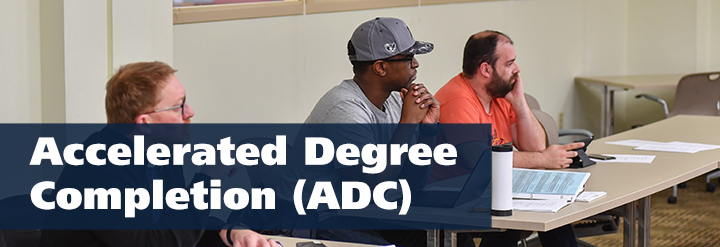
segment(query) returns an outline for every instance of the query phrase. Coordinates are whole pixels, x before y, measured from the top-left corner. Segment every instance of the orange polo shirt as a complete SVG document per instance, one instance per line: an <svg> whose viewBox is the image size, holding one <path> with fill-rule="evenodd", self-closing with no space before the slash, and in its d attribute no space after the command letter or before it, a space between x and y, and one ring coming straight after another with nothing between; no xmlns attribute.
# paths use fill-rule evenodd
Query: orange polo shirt
<svg viewBox="0 0 720 247"><path fill-rule="evenodd" d="M491 124L492 145L501 145L512 141L511 125L516 123L517 119L514 111L509 102L501 98L493 99L490 104L490 109L487 113L484 107L468 82L460 73L439 89L435 95L436 99L440 102L440 123L464 123L468 124L489 123ZM451 131L443 131L439 138L439 142L445 142L457 145L466 142L481 140L487 140L488 133L484 133L474 128L463 130L461 126L453 126ZM464 164L463 159L458 159L458 164L446 167L435 164L429 180L434 181L446 179L470 173L471 169L475 164Z"/></svg>
<svg viewBox="0 0 720 247"><path fill-rule="evenodd" d="M443 86L435 95L436 99L440 102L441 109L439 123L488 123L492 124L492 145L501 145L512 141L511 125L517 122L515 113L509 102L502 98L492 99L489 112L487 112L468 82L460 73ZM473 137L463 136L447 136L449 143L462 143L462 140Z"/></svg>

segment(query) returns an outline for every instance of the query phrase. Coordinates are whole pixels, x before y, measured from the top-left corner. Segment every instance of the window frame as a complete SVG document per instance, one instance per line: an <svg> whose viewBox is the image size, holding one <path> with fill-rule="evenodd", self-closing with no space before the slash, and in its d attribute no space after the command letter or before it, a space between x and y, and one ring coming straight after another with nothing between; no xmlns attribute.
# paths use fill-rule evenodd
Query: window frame
<svg viewBox="0 0 720 247"><path fill-rule="evenodd" d="M306 4L306 14L324 13L346 11L361 10L385 8L415 6L419 6L419 0L305 0Z"/></svg>
<svg viewBox="0 0 720 247"><path fill-rule="evenodd" d="M507 0L286 0L275 2L259 2L227 4L173 7L173 25L181 24L205 22L246 19L310 14L361 10L416 6L459 3L494 1L509 1Z"/></svg>
<svg viewBox="0 0 720 247"><path fill-rule="evenodd" d="M203 5L199 6L185 6L173 8L173 24L181 24L205 22L244 19L248 19L264 17L271 17L295 15L303 15L303 0L296 1L266 2L238 3L234 4Z"/></svg>

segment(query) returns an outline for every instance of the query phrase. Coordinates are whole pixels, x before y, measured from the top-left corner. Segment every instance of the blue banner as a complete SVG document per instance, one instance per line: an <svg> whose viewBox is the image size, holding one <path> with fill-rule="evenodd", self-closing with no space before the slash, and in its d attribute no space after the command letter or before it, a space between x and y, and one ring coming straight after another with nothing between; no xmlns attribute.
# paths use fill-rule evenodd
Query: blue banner
<svg viewBox="0 0 720 247"><path fill-rule="evenodd" d="M491 132L488 124L406 125L392 124L166 124L140 125L74 124L1 124L0 158L0 224L0 229L203 229L220 227L207 222L209 215L230 215L221 219L227 223L237 222L256 230L319 229L490 229Z"/></svg>

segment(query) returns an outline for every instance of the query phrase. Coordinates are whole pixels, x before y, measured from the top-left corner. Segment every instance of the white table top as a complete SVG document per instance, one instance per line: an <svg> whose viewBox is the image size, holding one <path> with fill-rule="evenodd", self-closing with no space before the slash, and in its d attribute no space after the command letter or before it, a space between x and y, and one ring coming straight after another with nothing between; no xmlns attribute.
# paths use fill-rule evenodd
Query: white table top
<svg viewBox="0 0 720 247"><path fill-rule="evenodd" d="M618 88L638 90L659 89L674 89L677 85L679 81L685 74L668 74L666 75L642 75L620 76L608 76L586 77L576 77L576 82L580 83L583 82L609 86Z"/></svg>
<svg viewBox="0 0 720 247"><path fill-rule="evenodd" d="M601 163L578 170L592 173L585 190L594 191L606 191L608 195L590 203L574 203L556 213L549 214L525 212L516 212L514 216L506 218L493 217L493 227L511 228L515 229L520 228L525 224L537 225L538 228L527 230L549 230L622 205L627 203L650 195L718 168L718 161L720 161L720 150L703 151L695 154L642 151L632 150L632 147L606 144L604 142L631 139L649 140L666 142L673 141L681 141L711 144L720 144L720 132L718 128L720 124L720 117L690 116L679 116L594 141L588 148L589 153L638 154L657 155L652 164L610 163Z"/></svg>
<svg viewBox="0 0 720 247"><path fill-rule="evenodd" d="M659 141L681 141L720 145L720 117L686 116L681 115L608 137L593 141L588 148L589 153L638 154L651 154L657 156L651 164L623 163L601 163L582 169L571 169L567 170L588 172L592 174L586 185L587 191L606 191L607 195L590 203L575 202L555 213L546 213L519 211L514 211L512 216L504 217L492 217L492 228L546 231L580 220L646 197L677 184L691 179L718 168L720 157L720 149L705 151L694 154L661 152L639 151L632 150L633 147L606 144L604 142L631 139ZM456 224L476 226L481 218L479 214L466 212L468 208L477 202L472 202L452 209L411 207L407 217L398 216L396 212L377 210L373 214L382 218L446 224ZM352 212L344 211L343 215L356 216Z"/></svg>

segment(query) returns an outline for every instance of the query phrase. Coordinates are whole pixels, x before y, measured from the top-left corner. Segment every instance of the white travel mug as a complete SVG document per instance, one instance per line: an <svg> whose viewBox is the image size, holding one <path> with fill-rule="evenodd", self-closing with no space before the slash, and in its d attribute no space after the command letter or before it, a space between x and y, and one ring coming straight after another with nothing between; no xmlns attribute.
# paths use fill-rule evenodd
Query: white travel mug
<svg viewBox="0 0 720 247"><path fill-rule="evenodd" d="M492 146L492 176L491 181L492 195L491 200L492 216L512 216L512 176L513 154L513 149L511 145L502 145L500 146Z"/></svg>

